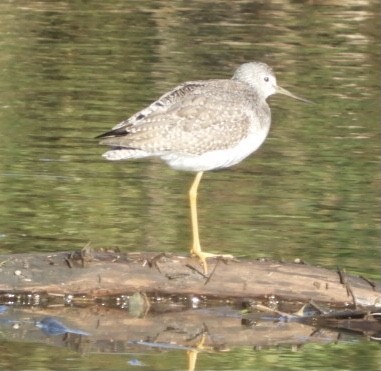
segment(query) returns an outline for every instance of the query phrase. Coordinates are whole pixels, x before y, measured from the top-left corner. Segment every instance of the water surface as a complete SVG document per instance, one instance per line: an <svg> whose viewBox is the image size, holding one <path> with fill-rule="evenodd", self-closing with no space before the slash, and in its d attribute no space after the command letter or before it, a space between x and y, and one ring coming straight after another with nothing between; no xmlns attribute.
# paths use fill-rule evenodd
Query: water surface
<svg viewBox="0 0 381 371"><path fill-rule="evenodd" d="M93 138L143 107L182 81L212 78L230 78L236 66L249 60L261 60L273 66L280 85L316 103L310 106L283 96L271 97L273 124L267 141L255 154L234 168L205 174L199 190L199 210L201 241L206 250L243 256L291 260L297 257L310 263L329 268L344 267L347 272L380 279L379 159L380 77L379 22L378 1L305 2L301 1L241 2L94 1L90 2L6 1L0 5L0 199L0 252L17 252L76 250L90 242L94 248L117 247L125 251L145 250L187 253L191 241L187 191L194 174L173 171L155 159L111 164L100 157L104 150ZM254 361L244 349L226 356L227 364L221 365L212 357L200 368L232 369L237 356L247 360L240 369L250 368ZM304 352L300 356L287 354L292 360L289 368L299 369ZM326 368L336 368L334 352L328 347L325 354L331 362ZM350 344L346 352L363 350L364 344ZM275 363L263 363L263 368L275 368ZM271 357L266 352L254 357ZM359 368L366 368L359 358ZM276 358L285 356L275 351Z"/></svg>

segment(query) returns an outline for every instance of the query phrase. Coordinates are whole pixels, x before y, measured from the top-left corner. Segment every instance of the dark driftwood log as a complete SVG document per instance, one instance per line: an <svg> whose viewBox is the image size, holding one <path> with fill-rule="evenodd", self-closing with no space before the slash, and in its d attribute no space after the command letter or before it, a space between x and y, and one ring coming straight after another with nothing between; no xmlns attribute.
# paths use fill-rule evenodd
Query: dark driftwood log
<svg viewBox="0 0 381 371"><path fill-rule="evenodd" d="M42 293L52 296L62 296L82 294L89 300L125 294L129 295L138 292L150 297L158 296L198 297L202 300L215 299L252 299L273 296L278 300L298 301L304 303L311 300L340 307L349 305L360 306L374 306L381 301L381 291L379 286L365 279L351 276L304 264L287 264L278 262L239 260L224 261L216 259L209 261L210 274L208 278L203 275L197 260L187 257L169 254L137 253L93 252L88 248L76 253L26 254L4 255L0 257L0 290L2 294L19 292Z"/></svg>
<svg viewBox="0 0 381 371"><path fill-rule="evenodd" d="M82 352L139 352L143 349L178 349L186 351L194 362L202 339L204 351L221 350L243 346L263 347L288 344L296 346L311 342L337 341L338 337L364 336L376 340L380 338L381 325L378 316L367 313L381 302L380 287L364 279L303 264L288 264L265 261L209 261L210 274L207 278L202 274L197 260L181 256L159 254L96 252L86 249L75 253L29 254L0 256L0 301L1 307L0 330L4 338L14 341L41 342L57 346L64 346ZM319 303L312 315L308 304L299 311L302 305L312 300ZM54 326L49 328L38 327L47 321ZM62 325L67 327L60 336L57 331ZM248 312L242 311L242 304L247 304ZM340 309L326 312L324 307ZM298 315L288 315L297 311Z"/></svg>

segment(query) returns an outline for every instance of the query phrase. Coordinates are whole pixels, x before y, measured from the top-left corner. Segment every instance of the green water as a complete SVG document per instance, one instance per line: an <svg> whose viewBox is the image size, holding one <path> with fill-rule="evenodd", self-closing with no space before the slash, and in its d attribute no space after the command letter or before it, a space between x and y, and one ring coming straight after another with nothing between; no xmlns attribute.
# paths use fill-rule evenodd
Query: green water
<svg viewBox="0 0 381 371"><path fill-rule="evenodd" d="M269 98L274 121L268 139L256 153L234 168L205 174L199 190L199 210L201 241L206 250L243 256L292 260L297 257L310 263L329 268L343 267L350 273L363 275L371 279L380 279L380 192L379 124L380 120L380 29L378 1L313 2L295 1L253 2L207 1L62 1L5 1L0 4L0 253L79 249L90 241L94 248L118 247L122 250L170 251L187 254L190 243L190 230L187 190L193 179L193 174L176 172L155 160L109 163L100 156L105 151L93 138L143 107L180 82L194 79L229 78L236 66L245 61L261 60L274 67L280 85L316 103L310 106L283 96ZM256 357L263 357L263 369L297 369L304 369L306 349L296 353L275 350L253 355L244 348L220 356L207 356L198 369L260 369ZM344 345L342 369L374 369L360 356L354 359L349 353L367 351L367 360L378 359L377 347L361 343ZM11 347L17 354L21 369L27 368L27 357L42 357L46 369L54 369L53 359L42 356L46 350L29 346L22 349ZM341 369L331 345L317 350L324 360L323 369ZM126 364L125 359L109 357L81 362L80 369L98 369L91 363ZM176 365L179 355L176 351L171 358L155 356L156 369L169 369L168 363ZM308 367L319 370L321 360L318 356ZM56 362L69 357L59 350Z"/></svg>

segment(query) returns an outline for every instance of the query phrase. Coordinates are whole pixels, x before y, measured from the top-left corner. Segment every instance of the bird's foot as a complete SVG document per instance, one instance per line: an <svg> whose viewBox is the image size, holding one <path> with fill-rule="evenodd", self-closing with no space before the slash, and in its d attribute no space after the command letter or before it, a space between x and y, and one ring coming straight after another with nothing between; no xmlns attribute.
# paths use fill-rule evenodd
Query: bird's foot
<svg viewBox="0 0 381 371"><path fill-rule="evenodd" d="M192 255L197 257L200 259L203 269L205 275L209 274L208 273L207 262L206 258L228 259L234 259L234 256L229 254L216 254L204 252L200 250L192 249L191 252Z"/></svg>

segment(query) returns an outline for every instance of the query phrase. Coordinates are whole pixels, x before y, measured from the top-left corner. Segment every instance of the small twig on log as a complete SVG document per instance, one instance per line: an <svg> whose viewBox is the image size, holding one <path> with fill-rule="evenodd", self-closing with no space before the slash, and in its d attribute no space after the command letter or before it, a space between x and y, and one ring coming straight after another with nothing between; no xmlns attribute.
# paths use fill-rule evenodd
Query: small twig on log
<svg viewBox="0 0 381 371"><path fill-rule="evenodd" d="M189 264L186 264L185 266L195 272L202 276L204 278L208 278L205 274L196 268Z"/></svg>
<svg viewBox="0 0 381 371"><path fill-rule="evenodd" d="M339 276L340 281L340 285L341 284L345 285L346 284L346 280L345 269L341 269L340 267L337 267L337 272Z"/></svg>
<svg viewBox="0 0 381 371"><path fill-rule="evenodd" d="M152 258L147 260L148 265L150 268L155 267L160 274L162 273L160 269L160 268L157 263L161 258L166 256L166 254L164 253L160 253Z"/></svg>
<svg viewBox="0 0 381 371"><path fill-rule="evenodd" d="M260 311L274 313L286 318L290 319L291 318L295 318L295 315L290 314L274 309L271 308L261 304L255 304L252 306L256 309Z"/></svg>
<svg viewBox="0 0 381 371"><path fill-rule="evenodd" d="M346 291L347 291L347 295L352 297L353 304L355 309L357 309L357 302L354 294L349 282L348 282L345 269L341 269L340 267L336 268L340 278L340 283L344 285L345 285Z"/></svg>
<svg viewBox="0 0 381 371"><path fill-rule="evenodd" d="M207 285L213 276L221 260L221 258L220 256L217 260L216 264L215 264L213 269L209 276L207 278L204 284L204 286Z"/></svg>
<svg viewBox="0 0 381 371"><path fill-rule="evenodd" d="M376 287L376 284L372 281L361 275L359 275L359 277L369 284L373 289L374 291Z"/></svg>

